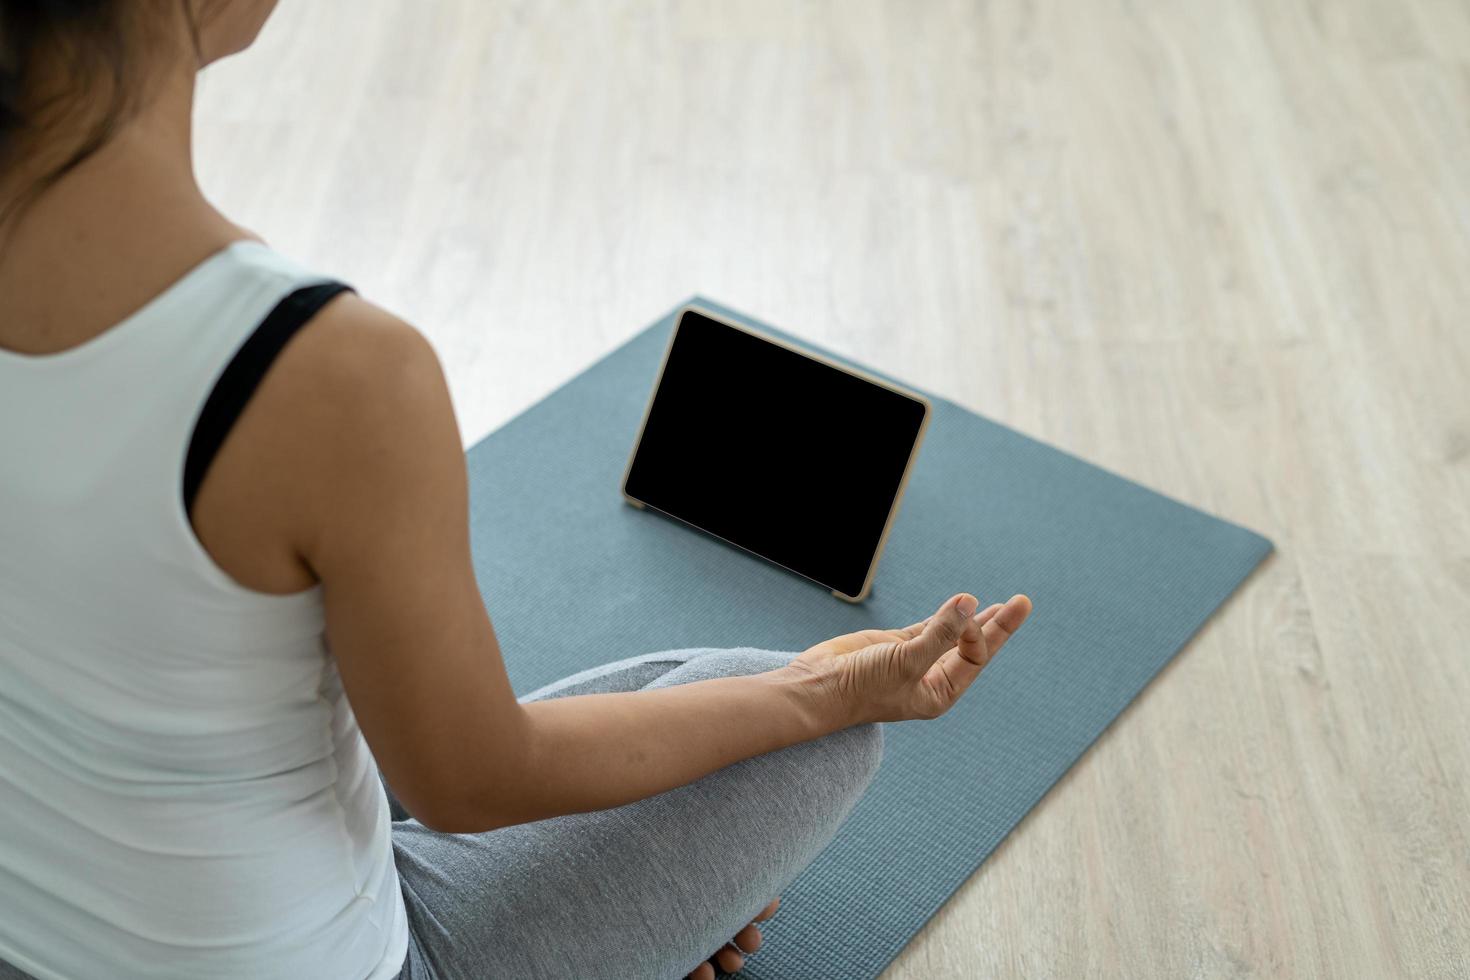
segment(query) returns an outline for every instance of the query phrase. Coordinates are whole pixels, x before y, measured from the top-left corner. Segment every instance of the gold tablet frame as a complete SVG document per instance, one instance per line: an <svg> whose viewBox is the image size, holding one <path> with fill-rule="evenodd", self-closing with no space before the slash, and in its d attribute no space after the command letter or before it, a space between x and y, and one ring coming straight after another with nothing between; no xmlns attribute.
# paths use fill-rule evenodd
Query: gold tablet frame
<svg viewBox="0 0 1470 980"><path fill-rule="evenodd" d="M926 396L863 370L841 363L830 357L794 344L695 304L689 304L679 309L668 340L625 467L620 488L624 501L637 508L654 510L808 580L828 588L834 596L851 603L861 602L870 594L875 573L895 517L900 507L913 465L924 439L932 412L932 404ZM820 362L849 375L857 377L919 402L923 407L923 416L860 592L856 595L847 595L830 586L693 523L631 496L627 489L627 481L674 343L685 316L689 311Z"/></svg>

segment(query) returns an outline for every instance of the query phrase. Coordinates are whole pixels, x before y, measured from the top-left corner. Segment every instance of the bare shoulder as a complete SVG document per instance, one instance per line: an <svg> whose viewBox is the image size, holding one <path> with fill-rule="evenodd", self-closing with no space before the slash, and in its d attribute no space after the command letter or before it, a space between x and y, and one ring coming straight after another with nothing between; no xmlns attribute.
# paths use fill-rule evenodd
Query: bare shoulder
<svg viewBox="0 0 1470 980"><path fill-rule="evenodd" d="M313 444L300 447L311 460L329 463L359 452L381 455L392 443L425 438L426 430L454 429L458 437L443 368L431 343L420 330L388 311L350 292L331 300L287 347L274 371L273 411Z"/></svg>
<svg viewBox="0 0 1470 980"><path fill-rule="evenodd" d="M394 314L352 293L344 293L327 304L292 343L292 357L283 360L282 368L290 381L305 381L320 394L329 391L351 397L413 394L417 383L443 378L439 360L429 340L420 330Z"/></svg>
<svg viewBox="0 0 1470 980"><path fill-rule="evenodd" d="M323 572L324 553L334 541L376 536L390 509L423 505L425 494L453 495L462 479L462 447L444 375L432 345L418 328L353 293L333 298L281 351L228 437L201 485L194 512L196 531L218 561L247 585L283 591Z"/></svg>
<svg viewBox="0 0 1470 980"><path fill-rule="evenodd" d="M322 477L315 486L339 499L343 482L370 478L383 493L392 492L397 485L429 474L446 457L457 461L462 449L442 365L431 343L420 330L395 315L354 294L348 292L330 301L290 346L281 366L275 411L282 413L282 422L299 432L302 440L293 455L301 467ZM329 508L341 502L335 498L325 504Z"/></svg>

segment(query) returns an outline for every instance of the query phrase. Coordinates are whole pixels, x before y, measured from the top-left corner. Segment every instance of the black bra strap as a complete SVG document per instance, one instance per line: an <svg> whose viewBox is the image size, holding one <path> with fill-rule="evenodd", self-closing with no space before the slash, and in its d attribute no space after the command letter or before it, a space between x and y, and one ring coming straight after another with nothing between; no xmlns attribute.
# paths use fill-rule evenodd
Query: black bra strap
<svg viewBox="0 0 1470 980"><path fill-rule="evenodd" d="M329 301L351 287L339 282L330 281L295 290L280 301L239 348L216 382L196 421L185 461L183 480L183 498L186 512L190 514L202 480L226 437L275 359L291 337Z"/></svg>

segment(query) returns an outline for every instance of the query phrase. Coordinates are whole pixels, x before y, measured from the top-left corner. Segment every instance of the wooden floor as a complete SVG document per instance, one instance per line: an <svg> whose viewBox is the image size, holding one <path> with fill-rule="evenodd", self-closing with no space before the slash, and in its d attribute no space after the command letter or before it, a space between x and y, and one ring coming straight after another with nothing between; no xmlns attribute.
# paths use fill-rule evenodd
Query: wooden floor
<svg viewBox="0 0 1470 980"><path fill-rule="evenodd" d="M1280 551L1070 773L901 956L886 977L1464 977L1470 974L1470 175L1470 4L1460 0L990 0L513 3L482 0L286 0L254 50L207 72L199 104L199 163L205 187L238 221L422 326L444 359L468 445L698 290L1171 495L1267 533Z"/></svg>

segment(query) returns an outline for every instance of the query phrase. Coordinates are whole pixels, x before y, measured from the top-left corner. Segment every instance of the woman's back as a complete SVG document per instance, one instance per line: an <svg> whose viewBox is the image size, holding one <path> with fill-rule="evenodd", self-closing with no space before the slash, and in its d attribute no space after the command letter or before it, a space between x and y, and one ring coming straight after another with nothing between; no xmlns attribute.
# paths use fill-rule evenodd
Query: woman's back
<svg viewBox="0 0 1470 980"><path fill-rule="evenodd" d="M283 975L395 976L407 944L403 904L392 859L386 798L324 642L321 587L278 596L245 588L216 564L194 533L182 493L185 455L202 405L239 345L286 294L319 278L258 242L238 241L212 255L123 322L78 346L40 356L0 349L0 802L9 830L0 839L0 957L39 973L41 963L77 977L142 972L162 976L254 975L263 961L281 965Z"/></svg>

